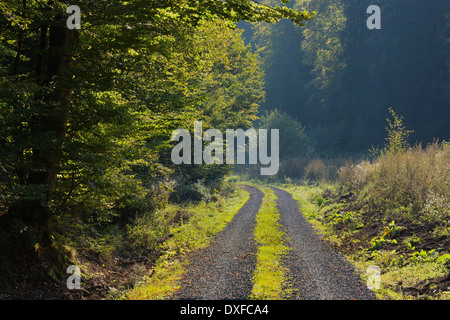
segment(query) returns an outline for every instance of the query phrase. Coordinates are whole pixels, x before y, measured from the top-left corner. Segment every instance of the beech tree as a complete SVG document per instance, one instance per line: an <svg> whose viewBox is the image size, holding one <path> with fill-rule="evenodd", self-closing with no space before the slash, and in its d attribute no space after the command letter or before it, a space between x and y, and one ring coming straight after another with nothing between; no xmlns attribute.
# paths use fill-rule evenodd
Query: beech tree
<svg viewBox="0 0 450 320"><path fill-rule="evenodd" d="M230 115L239 115L233 111L241 105L252 114L261 98L258 80L252 85L257 90L244 96L233 82L252 78L252 70L243 78L233 79L231 75L245 70L223 64L224 71L231 76L227 80L216 70L216 79L210 80L193 75L198 71L206 70L205 50L199 50L194 35L204 21L222 20L227 28L232 28L239 20L276 22L285 17L298 25L312 17L307 11L296 11L283 6L268 6L247 0L216 1L206 0L160 1L152 0L114 1L92 0L64 1L42 0L5 0L0 3L0 128L1 200L8 208L8 213L0 219L0 224L15 218L33 227L34 241L44 247L50 245L49 223L54 212L64 207L90 203L92 210L111 208L111 200L143 186L127 180L121 173L128 170L141 170L154 173L161 169L157 164L158 154L167 144L169 132L187 119L197 118L202 109L216 124L218 119L229 119L224 116L215 116L213 98L205 99L205 90L229 85L221 99L229 100L220 107ZM81 28L67 28L68 5L77 5L81 10ZM225 57L245 60L250 56L235 45ZM241 118L234 117L235 126L248 119L246 110ZM149 147L153 152L143 151L142 145ZM257 67L251 61L249 67Z"/></svg>

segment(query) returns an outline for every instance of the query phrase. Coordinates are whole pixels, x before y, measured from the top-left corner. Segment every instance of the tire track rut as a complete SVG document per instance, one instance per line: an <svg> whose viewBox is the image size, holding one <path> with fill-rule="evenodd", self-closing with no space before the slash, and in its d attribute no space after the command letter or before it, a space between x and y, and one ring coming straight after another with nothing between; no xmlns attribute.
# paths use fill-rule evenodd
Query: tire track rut
<svg viewBox="0 0 450 320"><path fill-rule="evenodd" d="M288 245L291 249L289 253L284 260L284 265L288 268L293 292L290 298L302 300L374 300L375 296L362 281L349 262L342 256L327 246L321 239L299 211L297 202L287 191L272 187L278 198L278 208L281 217L279 222L283 225L286 236L289 240Z"/></svg>
<svg viewBox="0 0 450 320"><path fill-rule="evenodd" d="M251 279L256 265L256 247L254 239L255 218L263 200L263 193L257 188L246 186L246 190L250 193L250 198L243 206L224 229L216 235L209 246L196 251L188 255L189 264L180 285L180 289L173 295L171 299L204 300L220 300L224 299L231 300L235 299L244 300L248 299L252 289L252 283Z"/></svg>

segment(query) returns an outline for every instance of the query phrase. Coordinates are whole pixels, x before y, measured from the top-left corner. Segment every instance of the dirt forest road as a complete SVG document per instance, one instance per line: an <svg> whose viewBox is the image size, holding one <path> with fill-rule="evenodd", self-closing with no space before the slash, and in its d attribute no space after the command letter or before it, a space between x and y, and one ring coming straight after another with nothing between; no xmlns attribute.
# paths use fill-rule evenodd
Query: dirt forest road
<svg viewBox="0 0 450 320"><path fill-rule="evenodd" d="M256 264L256 245L254 239L255 217L262 203L263 193L255 187L245 187L250 194L250 198L224 229L215 236L210 246L192 253L186 258L190 261L179 289L170 299L203 300L248 300L252 289L252 278ZM348 300L352 299L363 300L375 299L375 295L368 289L348 262L324 243L299 211L297 202L285 191L272 187L278 198L278 208L281 217L280 221L286 234L288 241L287 245L291 248L290 252L283 260L293 292L289 295L289 299L304 300Z"/></svg>

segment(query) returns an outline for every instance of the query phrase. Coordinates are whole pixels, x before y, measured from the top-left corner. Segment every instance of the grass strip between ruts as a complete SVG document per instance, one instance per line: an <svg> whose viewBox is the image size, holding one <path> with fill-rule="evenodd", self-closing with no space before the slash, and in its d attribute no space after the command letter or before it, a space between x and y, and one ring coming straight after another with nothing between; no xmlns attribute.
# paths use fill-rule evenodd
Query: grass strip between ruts
<svg viewBox="0 0 450 320"><path fill-rule="evenodd" d="M263 202L259 211L256 217L255 239L258 247L257 252L257 265L252 279L253 283L253 289L250 298L257 300L274 300L283 298L286 281L285 271L281 261L282 256L288 252L289 248L284 245L284 233L279 222L280 215L277 209L277 198L273 190L269 188L257 186L264 194Z"/></svg>

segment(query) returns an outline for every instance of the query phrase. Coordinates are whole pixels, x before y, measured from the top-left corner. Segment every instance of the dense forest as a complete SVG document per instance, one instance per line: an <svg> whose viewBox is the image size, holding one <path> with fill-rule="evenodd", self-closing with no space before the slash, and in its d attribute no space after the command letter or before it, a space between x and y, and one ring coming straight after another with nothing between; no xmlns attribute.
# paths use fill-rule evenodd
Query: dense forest
<svg viewBox="0 0 450 320"><path fill-rule="evenodd" d="M297 179L303 183L337 183L343 191L369 196L380 210L396 210L400 206L416 217L433 213L433 223L448 223L448 147L450 115L449 104L449 1L373 0L237 0L223 1L201 0L79 0L69 1L39 0L0 0L0 299L13 297L31 283L47 281L65 285L67 265L112 267L117 261L150 261L146 268L151 268L158 257L173 254L164 241L178 241L184 225L194 228L182 237L204 236L196 228L203 224L217 232L212 226L219 212L234 213L246 199L235 181L252 177L268 183ZM259 174L259 166L219 164L174 164L170 155L174 147L173 132L181 127L193 133L196 121L202 121L203 130L279 129L280 171L275 175L263 178ZM381 29L367 29L368 7L374 3L381 8ZM373 159L359 167L347 159ZM72 5L80 7L81 17L66 9ZM94 277L93 269L82 270ZM276 211L273 199L270 211ZM229 217L220 217L222 225ZM77 26L69 27L78 18ZM425 149L426 144L439 140Z"/></svg>
<svg viewBox="0 0 450 320"><path fill-rule="evenodd" d="M203 121L204 129L249 128L257 116L259 105L264 97L261 61L243 42L240 31L235 29L234 24L241 20L275 22L285 18L299 25L313 16L307 11L296 11L283 6L265 6L252 1L121 1L47 1L0 1L0 207L1 282L11 284L17 275L63 273L71 248L98 248L112 239L119 244L121 236L133 240L133 223L147 216L146 240L129 248L121 248L129 253L140 248L143 243L152 248L158 239L160 225L154 221L154 213L169 202L200 201L213 190L219 190L224 176L232 168L220 165L176 166L170 161L171 135L176 128L191 128L195 120ZM81 13L78 22L75 13L67 10L70 5L77 5ZM75 28L69 26L75 20Z"/></svg>
<svg viewBox="0 0 450 320"><path fill-rule="evenodd" d="M289 5L296 9L304 9L318 12L317 17L303 28L286 21L271 25L262 22L254 24L244 23L238 25L245 30L244 37L263 58L266 84L266 99L262 106L263 110L278 108L301 121L314 141L317 154L327 157L353 153L366 153L370 146L382 145L385 137L384 124L390 107L403 116L406 126L414 130L411 142L431 142L434 138L449 139L448 124L450 120L449 99L449 40L448 1L425 2L421 1L317 0L313 1L292 1ZM365 12L372 3L381 8L381 30L369 30L365 25L370 15ZM266 1L272 5L278 1Z"/></svg>

